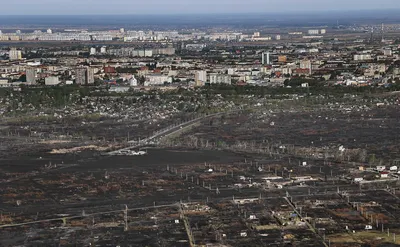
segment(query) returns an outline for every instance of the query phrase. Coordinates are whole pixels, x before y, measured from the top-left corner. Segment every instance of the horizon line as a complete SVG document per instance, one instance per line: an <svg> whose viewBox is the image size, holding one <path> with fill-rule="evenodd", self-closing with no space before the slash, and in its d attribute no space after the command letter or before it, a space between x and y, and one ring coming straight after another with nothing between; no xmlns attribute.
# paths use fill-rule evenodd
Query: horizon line
<svg viewBox="0 0 400 247"><path fill-rule="evenodd" d="M229 12L217 12L209 13L211 12L188 13L139 13L135 14L127 13L119 13L121 14L113 13L83 13L75 14L71 13L59 14L45 14L47 13L39 14L28 14L30 15L22 14L13 14L1 15L0 13L0 18L5 17L9 17L16 16L20 17L22 16L26 17L47 16L55 17L60 16L122 16L179 16L202 15L236 15L273 14L283 14L287 13L294 14L294 13L301 14L307 14L314 13L312 14L325 13L334 13L365 12L396 12L400 10L400 8L384 8L380 9L342 9L320 10L298 10L276 11L272 11L268 12L264 11L260 12Z"/></svg>

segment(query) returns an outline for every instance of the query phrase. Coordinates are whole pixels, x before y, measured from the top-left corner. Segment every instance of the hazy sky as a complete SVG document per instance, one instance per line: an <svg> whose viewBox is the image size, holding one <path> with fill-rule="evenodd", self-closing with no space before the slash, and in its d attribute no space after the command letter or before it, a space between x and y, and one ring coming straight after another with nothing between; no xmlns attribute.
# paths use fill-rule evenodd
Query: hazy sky
<svg viewBox="0 0 400 247"><path fill-rule="evenodd" d="M2 13L6 15L9 14L105 14L173 14L184 13L241 13L264 12L306 11L335 10L395 9L400 9L400 0L10 0L4 0L1 4Z"/></svg>

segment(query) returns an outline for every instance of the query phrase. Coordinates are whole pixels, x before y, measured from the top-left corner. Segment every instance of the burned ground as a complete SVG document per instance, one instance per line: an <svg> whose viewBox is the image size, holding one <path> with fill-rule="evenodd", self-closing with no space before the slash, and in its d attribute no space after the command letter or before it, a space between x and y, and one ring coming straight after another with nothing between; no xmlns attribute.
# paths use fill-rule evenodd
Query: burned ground
<svg viewBox="0 0 400 247"><path fill-rule="evenodd" d="M3 122L0 171L1 244L7 246L21 245L40 246L58 245L67 247L70 242L79 245L112 246L188 246L193 245L262 246L376 246L399 241L392 238L400 229L397 219L399 215L398 182L397 170L389 171L389 166L397 165L399 111L397 104L377 107L375 101L358 98L350 100L339 99L323 105L318 98L315 104L301 98L281 102L265 99L256 99L263 103L254 108L232 111L205 119L172 135L163 137L159 143L133 148L148 151L145 156L108 156L107 151L127 146L127 139L144 138L163 128L196 117L190 114L161 119L151 124L149 120L137 120L105 118L81 119L77 122L62 120L40 122ZM389 177L381 178L382 174L375 168L380 165L385 165ZM363 178L363 182L356 182L354 178Z"/></svg>

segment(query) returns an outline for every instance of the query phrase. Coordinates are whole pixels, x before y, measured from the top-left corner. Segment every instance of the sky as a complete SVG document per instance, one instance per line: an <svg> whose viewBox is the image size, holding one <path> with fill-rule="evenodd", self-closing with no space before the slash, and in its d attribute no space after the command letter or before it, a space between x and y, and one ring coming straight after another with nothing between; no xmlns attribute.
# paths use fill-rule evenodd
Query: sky
<svg viewBox="0 0 400 247"><path fill-rule="evenodd" d="M10 1L6 0L1 4L1 15L41 15L106 14L194 14L219 13L260 13L283 12L305 12L340 10L357 10L390 9L400 9L400 0L14 0Z"/></svg>

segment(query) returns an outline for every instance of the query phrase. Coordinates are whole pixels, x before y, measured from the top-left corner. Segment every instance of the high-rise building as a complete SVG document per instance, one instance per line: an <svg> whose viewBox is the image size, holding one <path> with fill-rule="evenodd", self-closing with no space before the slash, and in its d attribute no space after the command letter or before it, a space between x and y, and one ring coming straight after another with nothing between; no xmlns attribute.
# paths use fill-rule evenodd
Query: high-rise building
<svg viewBox="0 0 400 247"><path fill-rule="evenodd" d="M125 29L124 28L120 28L120 33L125 33Z"/></svg>
<svg viewBox="0 0 400 247"><path fill-rule="evenodd" d="M321 29L320 32L320 34L326 34L326 29Z"/></svg>
<svg viewBox="0 0 400 247"><path fill-rule="evenodd" d="M317 29L315 30L308 30L308 34L311 35L318 35L319 34L319 30Z"/></svg>
<svg viewBox="0 0 400 247"><path fill-rule="evenodd" d="M281 35L276 35L276 40L281 40Z"/></svg>
<svg viewBox="0 0 400 247"><path fill-rule="evenodd" d="M308 69L308 70L311 75L312 69L312 64L310 60L303 60L301 61L300 62L300 69Z"/></svg>
<svg viewBox="0 0 400 247"><path fill-rule="evenodd" d="M86 84L94 84L94 72L93 68L87 67L86 70Z"/></svg>
<svg viewBox="0 0 400 247"><path fill-rule="evenodd" d="M36 84L36 78L37 72L35 68L27 68L26 73L26 80L27 84Z"/></svg>
<svg viewBox="0 0 400 247"><path fill-rule="evenodd" d="M79 85L85 85L94 84L94 71L92 68L88 67L77 67L75 71L75 83Z"/></svg>
<svg viewBox="0 0 400 247"><path fill-rule="evenodd" d="M18 35L21 34L21 30L16 30L16 34Z"/></svg>
<svg viewBox="0 0 400 247"><path fill-rule="evenodd" d="M101 46L100 53L104 53L103 54L107 52L107 50L106 46L103 46L102 48Z"/></svg>
<svg viewBox="0 0 400 247"><path fill-rule="evenodd" d="M262 53L262 64L265 65L269 65L270 63L270 53L268 52L264 53Z"/></svg>
<svg viewBox="0 0 400 247"><path fill-rule="evenodd" d="M204 84L207 80L207 72L205 71L196 71L195 76L195 82L197 86L199 86L204 85Z"/></svg>
<svg viewBox="0 0 400 247"><path fill-rule="evenodd" d="M84 67L78 67L80 68L76 68L75 73L75 83L79 85L84 85L86 82L86 68Z"/></svg>
<svg viewBox="0 0 400 247"><path fill-rule="evenodd" d="M11 48L9 52L9 59L12 60L20 60L22 59L22 55L21 51L16 49L17 48Z"/></svg>

